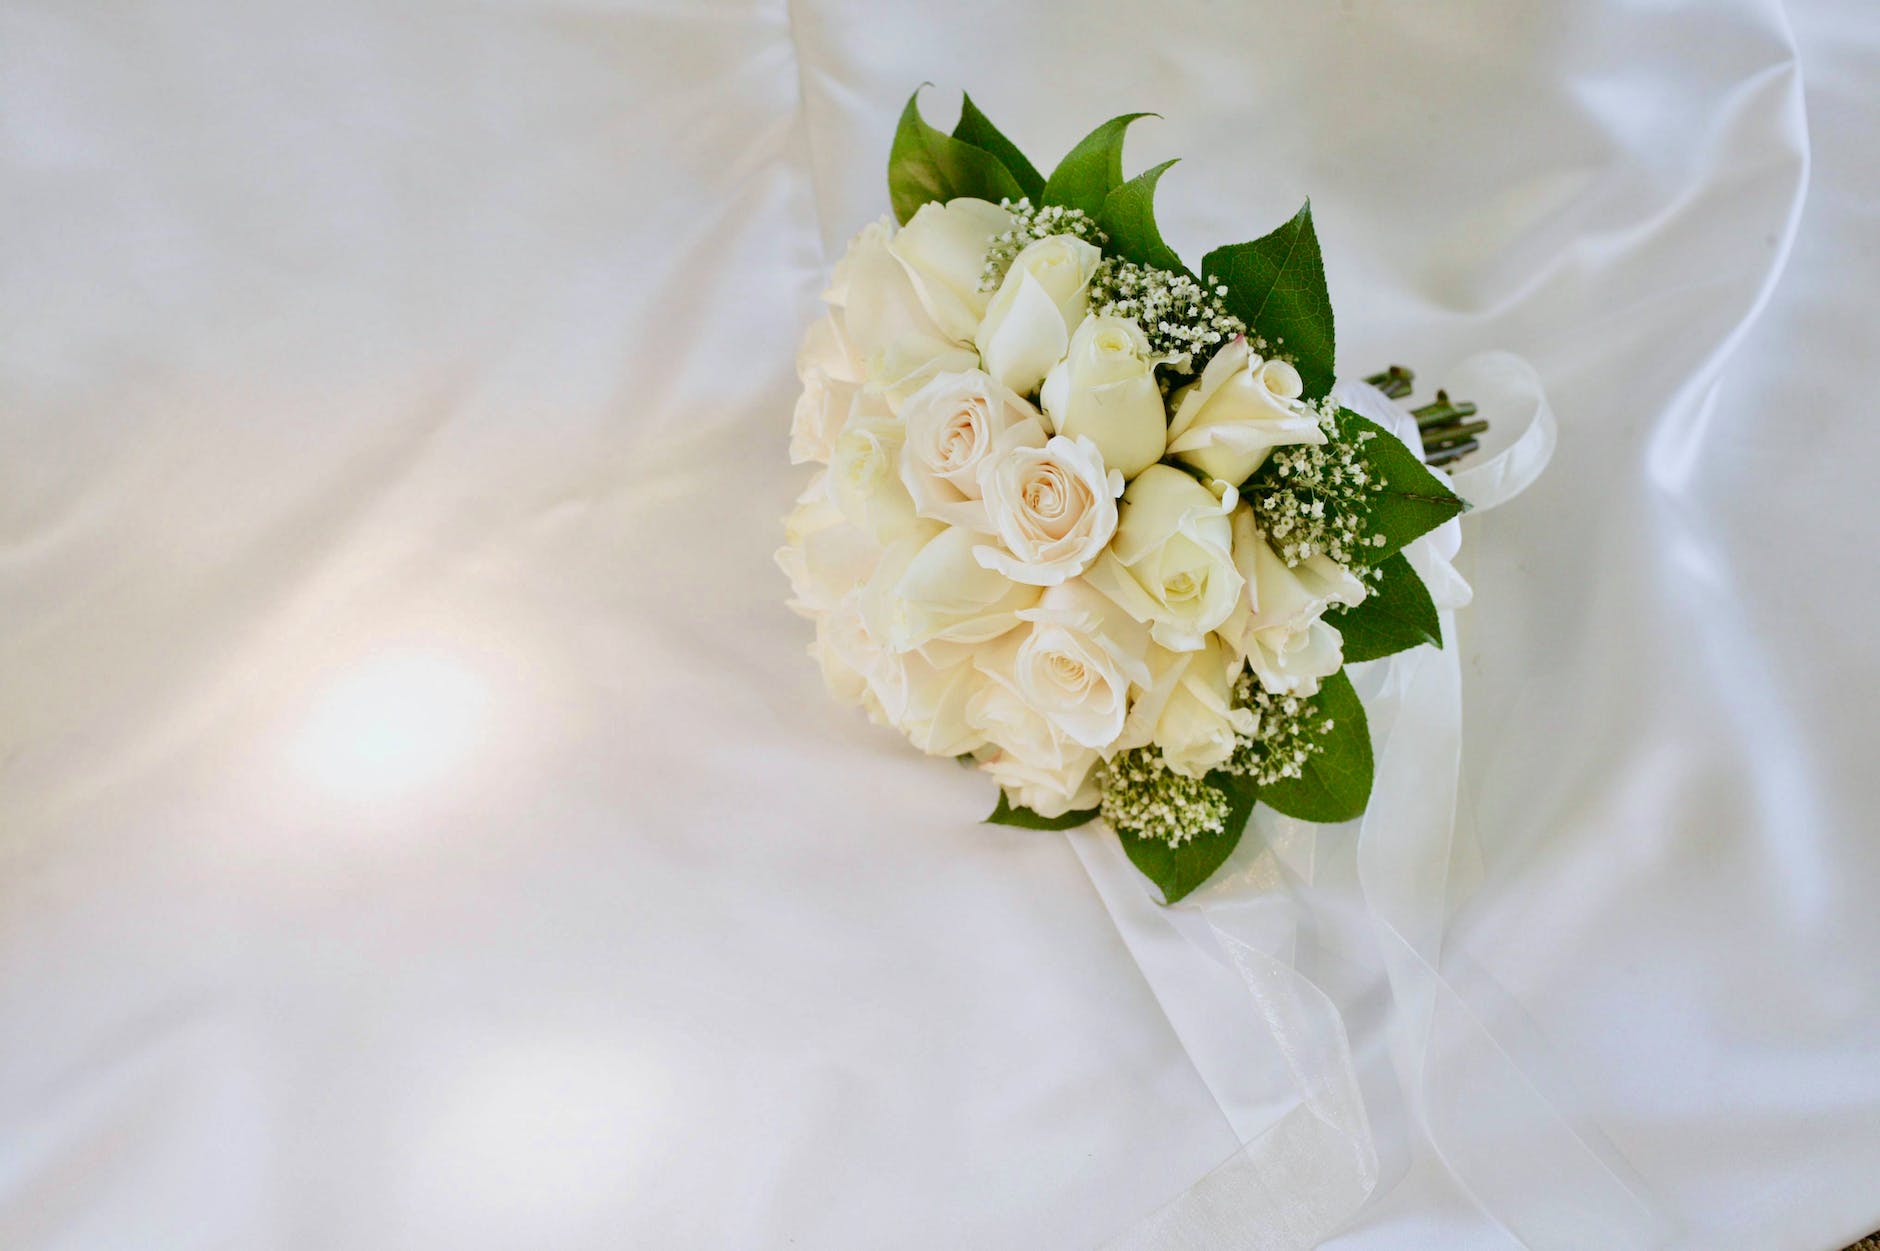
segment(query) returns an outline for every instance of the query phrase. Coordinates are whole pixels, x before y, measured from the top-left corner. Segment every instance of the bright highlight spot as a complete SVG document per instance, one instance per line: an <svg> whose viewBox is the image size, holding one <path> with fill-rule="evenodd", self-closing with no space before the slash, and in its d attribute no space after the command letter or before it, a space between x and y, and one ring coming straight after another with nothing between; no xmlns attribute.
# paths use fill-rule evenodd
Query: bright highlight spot
<svg viewBox="0 0 1880 1251"><path fill-rule="evenodd" d="M385 800L408 794L440 780L469 755L482 733L490 702L487 687L477 676L446 656L423 651L379 655L345 676L319 696L294 745L294 761L300 772L324 789L351 800Z"/></svg>

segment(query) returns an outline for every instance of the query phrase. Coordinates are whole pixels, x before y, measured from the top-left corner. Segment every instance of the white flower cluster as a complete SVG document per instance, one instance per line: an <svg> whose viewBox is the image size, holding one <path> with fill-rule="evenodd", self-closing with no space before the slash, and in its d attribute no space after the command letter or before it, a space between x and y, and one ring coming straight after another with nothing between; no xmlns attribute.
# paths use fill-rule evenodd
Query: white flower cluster
<svg viewBox="0 0 1880 1251"><path fill-rule="evenodd" d="M1091 302L1098 314L1130 319L1142 326L1151 346L1176 375L1192 375L1195 366L1224 343L1245 336L1256 353L1266 352L1266 341L1248 334L1247 325L1225 310L1225 286L1204 287L1188 275L1170 273L1111 256L1104 258L1093 281Z"/></svg>
<svg viewBox="0 0 1880 1251"><path fill-rule="evenodd" d="M1224 830L1230 804L1225 792L1170 767L1158 747L1147 747L1121 752L1105 764L1101 778L1100 815L1117 830L1160 839L1174 846ZM1323 749L1322 738L1332 732L1336 722L1322 714L1306 695L1274 693L1264 688L1250 669L1236 677L1231 695L1235 706L1252 713L1250 728L1236 730L1233 750L1218 768L1222 773L1245 777L1258 787L1301 776L1310 757Z"/></svg>
<svg viewBox="0 0 1880 1251"><path fill-rule="evenodd" d="M1188 838L1225 820L1224 799L1200 779L1237 761L1292 759L1297 705L1342 665L1341 640L1325 609L1361 600L1364 583L1322 551L1297 560L1280 551L1238 489L1276 450L1327 444L1328 436L1293 367L1221 321L1217 303L1186 291L1177 275L1139 282L1129 297L1092 289L1106 261L1087 216L963 199L923 206L903 229L873 223L854 239L824 294L828 310L803 341L791 457L820 467L787 520L779 562L793 583L792 607L816 624L813 652L831 690L933 755L967 755L1019 805L1047 817L1104 806L1118 826L1149 837ZM1157 374L1171 342L1207 346L1210 357L1198 376L1166 394Z"/></svg>
<svg viewBox="0 0 1880 1251"><path fill-rule="evenodd" d="M1004 199L1000 206L1010 214L1011 225L990 240L981 269L980 290L988 292L997 291L1015 257L1029 244L1053 235L1073 235L1100 248L1108 243L1108 238L1091 216L1079 210L1056 205L1035 207L1027 197L1016 200Z"/></svg>
<svg viewBox="0 0 1880 1251"><path fill-rule="evenodd" d="M1104 768L1100 816L1118 830L1159 838L1173 846L1207 835L1222 833L1231 807L1222 791L1171 769L1162 754L1154 748L1139 748L1117 754Z"/></svg>
<svg viewBox="0 0 1880 1251"><path fill-rule="evenodd" d="M1288 564L1296 566L1322 556L1344 565L1363 564L1364 548L1384 545L1383 536L1368 534L1368 515L1372 498L1388 484L1374 474L1356 444L1331 438L1336 433L1335 408L1328 399L1318 406L1318 420L1329 438L1321 444L1288 448L1275 455L1262 482L1246 493L1262 530L1269 535ZM1358 445L1375 436L1366 430L1358 435Z"/></svg>
<svg viewBox="0 0 1880 1251"><path fill-rule="evenodd" d="M1223 768L1226 772L1246 776L1261 787L1286 779L1298 779L1311 756L1323 748L1318 740L1332 731L1335 724L1331 718L1320 715L1314 704L1302 696L1268 692L1248 673L1237 679L1235 693L1237 701L1252 709L1260 724L1257 732L1238 743L1235 752Z"/></svg>

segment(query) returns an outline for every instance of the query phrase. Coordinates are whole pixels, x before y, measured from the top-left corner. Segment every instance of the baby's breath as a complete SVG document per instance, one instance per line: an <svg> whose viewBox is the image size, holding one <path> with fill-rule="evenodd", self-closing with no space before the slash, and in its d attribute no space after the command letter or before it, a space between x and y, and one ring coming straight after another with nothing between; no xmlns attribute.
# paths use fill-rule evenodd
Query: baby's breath
<svg viewBox="0 0 1880 1251"><path fill-rule="evenodd" d="M1225 794L1201 780L1172 771L1159 748L1145 747L1119 753L1104 769L1100 815L1116 831L1138 837L1160 839L1175 847L1194 838L1223 832L1230 807Z"/></svg>
<svg viewBox="0 0 1880 1251"><path fill-rule="evenodd" d="M1080 210L1056 205L1034 207L1027 197L1014 201L1008 198L1000 202L1013 218L1012 227L993 238L988 248L979 285L981 291L995 291L1002 282L1014 258L1034 241L1057 235L1074 235L1100 248L1108 242L1108 237L1098 226L1095 219Z"/></svg>
<svg viewBox="0 0 1880 1251"><path fill-rule="evenodd" d="M1368 563L1365 549L1384 545L1384 536L1370 534L1368 519L1375 497L1386 485L1363 454L1361 446L1376 434L1361 430L1355 441L1344 439L1336 421L1336 407L1328 398L1315 405L1327 442L1316 445L1292 445L1275 450L1255 480L1242 489L1263 532L1290 567L1322 554L1342 565L1360 567Z"/></svg>
<svg viewBox="0 0 1880 1251"><path fill-rule="evenodd" d="M1131 319L1142 327L1154 353L1170 372L1161 376L1166 388L1192 377L1220 346L1245 333L1257 352L1268 346L1225 308L1226 286L1213 278L1205 285L1188 276L1130 262L1114 255L1103 257L1088 290L1088 308L1099 315ZM1055 205L1035 206L1026 198L1000 202L1013 218L1011 226L992 239L987 251L979 284L981 291L997 290L1017 255L1033 242L1056 235L1074 235L1102 249L1110 240L1091 216L1079 210Z"/></svg>
<svg viewBox="0 0 1880 1251"><path fill-rule="evenodd" d="M1219 787L1171 770L1159 748L1151 746L1121 752L1103 768L1100 814L1119 834L1156 839L1176 848L1193 839L1223 833L1232 806L1228 794ZM1219 768L1220 772L1245 777L1259 787L1301 777L1312 756L1323 750L1323 740L1334 728L1334 720L1323 715L1310 699L1295 695L1275 695L1261 687L1251 672L1242 671L1233 688L1233 704L1255 712L1255 728L1250 735L1237 735L1233 753Z"/></svg>
<svg viewBox="0 0 1880 1251"><path fill-rule="evenodd" d="M1322 750L1320 739L1334 728L1333 720L1320 714L1313 702L1296 695L1275 695L1261 687L1251 672L1243 672L1236 681L1234 692L1235 704L1254 710L1258 724L1253 736L1238 737L1233 755L1221 768L1225 772L1245 776L1262 786L1285 779L1300 777L1311 756Z"/></svg>
<svg viewBox="0 0 1880 1251"><path fill-rule="evenodd" d="M1223 833L1232 806L1228 793L1219 787L1172 770L1158 747L1152 746L1123 751L1102 768L1100 814L1119 834L1163 841L1176 848L1195 838ZM1325 749L1322 741L1336 726L1308 697L1274 694L1262 688L1249 670L1237 676L1232 691L1234 706L1251 710L1255 716L1253 733L1237 736L1233 753L1219 768L1219 772L1244 777L1259 787L1301 777L1312 756Z"/></svg>
<svg viewBox="0 0 1880 1251"><path fill-rule="evenodd" d="M1204 287L1186 274L1177 274L1110 256L1101 260L1089 290L1090 309L1100 315L1132 319L1141 326L1153 350L1178 375L1192 375L1223 344L1248 331L1246 325L1225 309L1226 286ZM1249 340L1257 352L1267 345L1253 335Z"/></svg>

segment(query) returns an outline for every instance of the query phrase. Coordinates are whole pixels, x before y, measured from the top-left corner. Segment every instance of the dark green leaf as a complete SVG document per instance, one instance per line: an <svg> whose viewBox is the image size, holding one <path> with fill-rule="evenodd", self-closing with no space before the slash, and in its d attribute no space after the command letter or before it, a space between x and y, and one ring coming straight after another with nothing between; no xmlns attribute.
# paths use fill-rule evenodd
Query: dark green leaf
<svg viewBox="0 0 1880 1251"><path fill-rule="evenodd" d="M1039 830L1065 830L1085 824L1097 816L1097 809L1066 812L1056 817L1044 817L1027 808L1010 803L1002 789L995 810L986 818L984 823L1007 825Z"/></svg>
<svg viewBox="0 0 1880 1251"><path fill-rule="evenodd" d="M1151 832L1147 836L1133 831L1116 831L1131 862L1162 890L1165 904L1173 904L1196 889L1226 861L1242 837L1258 794L1258 788L1247 778L1217 772L1208 776L1207 783L1226 794L1231 807L1222 833L1194 838L1174 847Z"/></svg>
<svg viewBox="0 0 1880 1251"><path fill-rule="evenodd" d="M1409 542L1465 511L1466 503L1438 480L1411 450L1377 424L1347 409L1339 410L1340 439L1356 444L1374 474L1385 484L1382 491L1374 497L1368 516L1371 535L1383 535L1384 545L1365 549L1366 563L1375 564L1402 549Z"/></svg>
<svg viewBox="0 0 1880 1251"><path fill-rule="evenodd" d="M1328 393L1334 380L1334 324L1319 245L1313 230L1309 201L1292 220L1259 240L1217 248L1203 259L1203 279L1227 285L1227 308L1280 352L1291 356L1304 381L1308 399Z"/></svg>
<svg viewBox="0 0 1880 1251"><path fill-rule="evenodd" d="M920 116L917 90L904 109L891 149L888 176L891 203L899 223L906 224L923 204L966 196L996 202L1005 197L1017 198L1021 193L1018 183L996 155L930 127Z"/></svg>
<svg viewBox="0 0 1880 1251"><path fill-rule="evenodd" d="M1260 789L1259 798L1280 813L1299 819L1322 823L1339 823L1363 814L1371 790L1374 766L1367 721L1361 702L1342 669L1326 680L1312 702L1333 724L1333 730L1321 739L1322 749L1311 756L1300 778L1282 780Z"/></svg>
<svg viewBox="0 0 1880 1251"><path fill-rule="evenodd" d="M1153 201L1156 182L1176 161L1170 160L1152 168L1117 187L1106 196L1096 220L1110 239L1106 250L1143 265L1175 273L1187 273L1178 255L1162 240L1154 216Z"/></svg>
<svg viewBox="0 0 1880 1251"><path fill-rule="evenodd" d="M1122 150L1125 131L1131 122L1149 114L1136 113L1122 115L1102 124L1071 150L1052 173L1042 192L1042 202L1078 209L1094 217L1101 212L1106 196L1124 182L1122 171Z"/></svg>
<svg viewBox="0 0 1880 1251"><path fill-rule="evenodd" d="M1023 194L1038 204L1045 185L1045 179L1016 146L1002 134L971 100L969 95L964 95L960 118L953 131L954 138L983 150L998 159L1014 179Z"/></svg>
<svg viewBox="0 0 1880 1251"><path fill-rule="evenodd" d="M1327 615L1325 620L1339 631L1343 640L1343 656L1346 664L1375 659L1427 643L1442 648L1439 617L1428 590L1400 551L1384 560L1380 566L1382 577L1357 606Z"/></svg>

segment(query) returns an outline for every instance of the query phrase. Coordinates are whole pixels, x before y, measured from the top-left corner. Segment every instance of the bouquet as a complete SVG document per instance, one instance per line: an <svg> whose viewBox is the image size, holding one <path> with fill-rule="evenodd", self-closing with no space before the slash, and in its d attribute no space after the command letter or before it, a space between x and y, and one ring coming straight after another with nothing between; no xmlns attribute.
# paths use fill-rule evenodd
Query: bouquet
<svg viewBox="0 0 1880 1251"><path fill-rule="evenodd" d="M1402 549L1466 508L1436 464L1469 451L1482 424L1445 396L1421 411L1422 454L1334 394L1334 323L1309 205L1265 237L1215 248L1192 271L1159 235L1152 200L1170 161L1125 180L1121 147L1135 113L1104 122L1044 177L968 98L950 135L924 122L915 93L901 117L887 169L893 216L864 227L836 267L801 350L790 458L820 467L786 520L781 562L829 690L931 755L957 757L999 785L993 823L1063 830L1101 817L1170 904L1198 887L1232 852L1257 802L1307 822L1343 823L1365 811L1374 772L1365 712L1344 667L1442 640L1437 608ZM1392 396L1408 391L1407 370L1371 379Z"/></svg>

